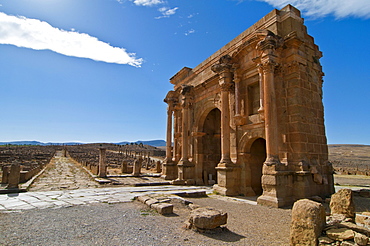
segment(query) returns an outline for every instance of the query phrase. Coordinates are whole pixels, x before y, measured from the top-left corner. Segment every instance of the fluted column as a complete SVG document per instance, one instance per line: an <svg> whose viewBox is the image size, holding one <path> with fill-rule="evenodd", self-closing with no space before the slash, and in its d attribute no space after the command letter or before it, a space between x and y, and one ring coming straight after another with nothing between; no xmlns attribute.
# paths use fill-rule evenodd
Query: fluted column
<svg viewBox="0 0 370 246"><path fill-rule="evenodd" d="M265 128L266 148L266 159L264 163L262 172L263 174L261 179L263 192L261 196L257 199L258 204L279 207L285 206L292 203L292 197L290 191L293 184L289 178L290 172L285 170L285 165L282 164L279 159L279 136L278 121L277 104L275 88L275 69L278 64L278 52L276 51L280 46L282 39L268 30L264 39L258 43L257 47L261 54L259 58L260 63L259 67L262 71L263 75L261 79L263 87L263 103Z"/></svg>
<svg viewBox="0 0 370 246"><path fill-rule="evenodd" d="M167 120L166 141L166 157L163 163L162 175L161 177L167 180L172 180L177 178L177 165L173 162L172 157L173 159L172 148L172 120L174 108L177 105L178 101L179 94L177 92L173 91L169 91L165 99L163 100L168 104L167 111Z"/></svg>
<svg viewBox="0 0 370 246"><path fill-rule="evenodd" d="M257 47L262 53L260 58L259 71L261 76L260 83L260 87L262 84L261 93L261 99L262 104L260 108L264 114L265 127L266 147L266 151L267 157L265 163L267 165L280 164L279 157L279 143L277 113L275 86L274 75L277 64L277 56L275 51L279 44L279 38L271 32L268 32L266 36L262 41L258 43Z"/></svg>
<svg viewBox="0 0 370 246"><path fill-rule="evenodd" d="M192 86L184 85L183 84L181 92L182 123L182 132L181 136L182 140L181 151L181 158L177 164L178 170L178 177L174 184L194 184L194 163L189 161L189 146L190 140L189 142L190 133L189 135L190 130L189 121L189 112L191 107L192 101Z"/></svg>
<svg viewBox="0 0 370 246"><path fill-rule="evenodd" d="M183 98L182 107L183 107L182 112L182 153L180 161L183 162L188 162L189 154L189 133L188 135L189 129L188 123L189 121L188 117L189 113L189 99L185 97Z"/></svg>
<svg viewBox="0 0 370 246"><path fill-rule="evenodd" d="M219 63L212 66L212 71L219 75L219 84L221 88L221 158L219 166L228 166L232 165L230 154L230 115L229 94L232 87L232 73L231 56L225 56L221 58Z"/></svg>
<svg viewBox="0 0 370 246"><path fill-rule="evenodd" d="M171 160L172 162L172 155L173 157L172 150L172 123L173 107L170 103L168 106L167 113L167 124L166 141L166 160Z"/></svg>
<svg viewBox="0 0 370 246"><path fill-rule="evenodd" d="M276 100L275 88L274 79L274 71L277 64L275 63L273 59L268 58L262 65L263 69L263 76L264 84L263 88L264 96L264 112L266 143L266 150L267 158L265 163L268 165L280 163L279 158L279 151L278 132L278 128Z"/></svg>
<svg viewBox="0 0 370 246"><path fill-rule="evenodd" d="M213 189L223 195L235 195L240 194L240 167L233 163L230 158L231 146L230 139L231 141L230 132L231 134L230 119L230 109L229 94L233 87L233 71L231 62L232 58L228 55L227 55L220 58L219 63L212 66L212 71L219 75L219 83L221 90L221 158L220 162L216 168L217 172L217 181L218 183L214 185Z"/></svg>

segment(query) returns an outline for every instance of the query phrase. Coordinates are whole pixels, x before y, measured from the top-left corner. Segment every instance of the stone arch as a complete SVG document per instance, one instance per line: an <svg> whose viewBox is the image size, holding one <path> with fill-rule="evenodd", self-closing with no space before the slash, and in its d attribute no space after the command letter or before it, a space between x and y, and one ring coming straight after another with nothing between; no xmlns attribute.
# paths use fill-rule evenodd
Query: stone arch
<svg viewBox="0 0 370 246"><path fill-rule="evenodd" d="M214 103L209 102L204 105L204 109L201 114L200 113L196 119L197 134L196 139L196 168L197 176L202 180L204 184L210 184L217 183L217 172L216 168L221 158L221 141L220 137L221 129L221 112L218 108ZM212 175L211 179L209 175Z"/></svg>
<svg viewBox="0 0 370 246"><path fill-rule="evenodd" d="M242 168L241 182L242 186L241 189L243 194L247 196L258 196L262 194L262 181L261 183L263 163L264 163L266 159L266 142L264 138L262 129L255 129L245 133L241 139L239 147L239 161Z"/></svg>

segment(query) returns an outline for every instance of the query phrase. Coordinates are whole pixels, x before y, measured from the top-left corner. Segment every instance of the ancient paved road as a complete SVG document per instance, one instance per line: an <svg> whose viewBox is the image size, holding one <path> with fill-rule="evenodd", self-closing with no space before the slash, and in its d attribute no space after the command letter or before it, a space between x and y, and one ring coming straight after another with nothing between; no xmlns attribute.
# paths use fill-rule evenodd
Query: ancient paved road
<svg viewBox="0 0 370 246"><path fill-rule="evenodd" d="M61 151L58 151L42 175L40 175L30 187L29 191L44 191L61 190L65 189L69 190L89 188L96 188L100 186L83 170L81 166L77 165L69 158L63 157Z"/></svg>
<svg viewBox="0 0 370 246"><path fill-rule="evenodd" d="M0 196L0 212L8 212L25 210L39 208L37 209L49 208L68 207L76 205L81 205L100 202L112 204L122 202L131 202L134 197L146 194L160 193L161 194L171 194L180 192L199 191L205 191L210 194L212 189L208 187L192 186L149 186L147 187L128 187L84 189L52 191L28 192L24 193L2 194Z"/></svg>
<svg viewBox="0 0 370 246"><path fill-rule="evenodd" d="M173 193L185 191L204 191L211 192L211 187L187 186L173 186L169 185L165 186L123 187L113 187L99 188L101 186L91 178L83 168L68 157L63 157L61 152L57 152L55 156L45 170L35 181L31 186L28 192L24 193L4 194L0 194L0 212L5 212L18 211L39 208L37 209L64 207L94 203L98 202L109 203L130 202L135 197L143 194L160 193ZM127 177L126 183L149 182L155 178L145 177L139 178Z"/></svg>

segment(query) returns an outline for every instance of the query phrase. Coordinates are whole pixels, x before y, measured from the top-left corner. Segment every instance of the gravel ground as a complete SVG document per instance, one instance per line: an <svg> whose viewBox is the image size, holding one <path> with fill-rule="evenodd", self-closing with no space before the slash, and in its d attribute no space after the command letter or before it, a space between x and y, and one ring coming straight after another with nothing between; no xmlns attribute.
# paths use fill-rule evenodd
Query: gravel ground
<svg viewBox="0 0 370 246"><path fill-rule="evenodd" d="M137 202L114 204L99 203L95 204L56 209L30 210L19 213L0 214L1 223L0 228L0 245L163 245L270 245L288 245L288 241L290 217L291 210L274 209L227 200L226 201L213 198L200 198L196 199L189 199L195 203L204 206L210 204L214 207L228 212L228 223L226 229L213 233L200 233L183 229L184 221L188 219L189 210L176 204L174 216L162 216L150 210L142 204Z"/></svg>

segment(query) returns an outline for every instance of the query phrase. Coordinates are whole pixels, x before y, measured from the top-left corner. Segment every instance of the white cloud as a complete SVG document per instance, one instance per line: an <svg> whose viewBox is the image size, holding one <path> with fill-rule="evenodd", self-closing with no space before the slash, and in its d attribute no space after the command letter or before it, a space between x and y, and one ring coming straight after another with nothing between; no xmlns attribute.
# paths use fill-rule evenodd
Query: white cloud
<svg viewBox="0 0 370 246"><path fill-rule="evenodd" d="M156 19L166 18L170 17L170 16L175 14L178 9L178 7L173 8L161 7L163 8L159 8L158 11L161 12L162 16L156 17Z"/></svg>
<svg viewBox="0 0 370 246"><path fill-rule="evenodd" d="M73 31L67 31L56 28L46 22L35 19L31 19L24 17L11 16L4 13L0 12L0 44L7 44L38 50L50 50L63 55L90 59L109 63L126 64L137 67L140 67L143 61L141 58L135 58L135 54L126 52L125 48L114 47L107 43L100 41L96 38L84 33L80 33Z"/></svg>
<svg viewBox="0 0 370 246"><path fill-rule="evenodd" d="M133 1L135 5L142 6L151 6L161 4L164 2L161 0L135 0Z"/></svg>
<svg viewBox="0 0 370 246"><path fill-rule="evenodd" d="M365 18L370 18L370 0L258 0L260 1L264 1L277 8L281 8L289 4L293 5L302 11L306 16L310 16L315 18L319 17L323 17L332 14L337 18L343 18L351 16Z"/></svg>
<svg viewBox="0 0 370 246"><path fill-rule="evenodd" d="M188 30L185 34L187 36L194 33L196 31L193 29Z"/></svg>

